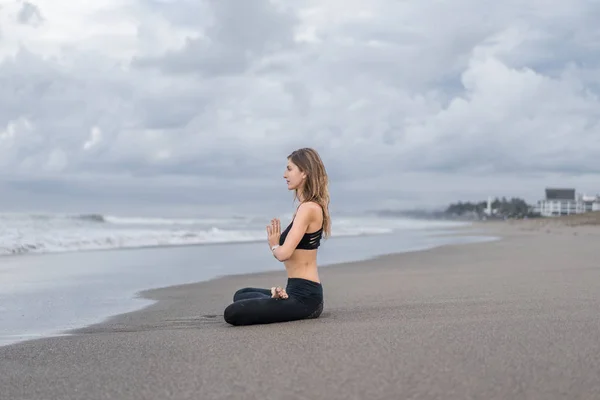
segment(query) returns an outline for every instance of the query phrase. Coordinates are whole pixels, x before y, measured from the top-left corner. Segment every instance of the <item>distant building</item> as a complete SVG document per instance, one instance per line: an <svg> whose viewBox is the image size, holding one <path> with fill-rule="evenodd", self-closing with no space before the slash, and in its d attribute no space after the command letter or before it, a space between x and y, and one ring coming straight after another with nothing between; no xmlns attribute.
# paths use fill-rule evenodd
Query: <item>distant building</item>
<svg viewBox="0 0 600 400"><path fill-rule="evenodd" d="M545 191L546 196L544 200L540 200L535 207L535 211L541 215L547 217L565 215L576 214L594 211L600 211L600 196L596 196L576 195L575 189L569 188L546 188Z"/></svg>
<svg viewBox="0 0 600 400"><path fill-rule="evenodd" d="M486 209L485 210L484 212L487 216L491 216L493 211L492 208L492 197L490 196L488 196Z"/></svg>
<svg viewBox="0 0 600 400"><path fill-rule="evenodd" d="M600 195L593 196L589 196L583 195L579 197L579 202L580 200L584 204L584 208L585 212L598 211L600 211Z"/></svg>
<svg viewBox="0 0 600 400"><path fill-rule="evenodd" d="M546 200L551 201L574 201L576 194L576 189L550 188L546 188L545 191L546 196Z"/></svg>

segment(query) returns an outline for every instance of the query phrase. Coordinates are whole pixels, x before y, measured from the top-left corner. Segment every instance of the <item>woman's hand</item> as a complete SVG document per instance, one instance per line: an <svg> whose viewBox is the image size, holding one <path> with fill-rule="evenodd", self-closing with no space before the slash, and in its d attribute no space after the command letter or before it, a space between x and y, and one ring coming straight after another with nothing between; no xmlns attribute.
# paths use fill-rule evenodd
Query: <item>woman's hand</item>
<svg viewBox="0 0 600 400"><path fill-rule="evenodd" d="M267 232L269 247L271 248L276 245L279 245L279 241L281 233L280 224L280 220L275 218L271 220L271 224L267 226Z"/></svg>

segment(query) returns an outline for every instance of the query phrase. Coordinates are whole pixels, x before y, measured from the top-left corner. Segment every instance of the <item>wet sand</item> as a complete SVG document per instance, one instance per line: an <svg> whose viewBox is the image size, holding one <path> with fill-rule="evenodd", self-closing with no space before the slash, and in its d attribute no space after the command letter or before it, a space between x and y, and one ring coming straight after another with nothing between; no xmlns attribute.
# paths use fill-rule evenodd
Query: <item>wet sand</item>
<svg viewBox="0 0 600 400"><path fill-rule="evenodd" d="M225 277L207 282L150 290L141 295L158 301L152 306L79 330L73 335L26 342L0 348L0 385L2 399L451 399L600 399L600 226L554 223L550 228L536 220L516 223L494 222L476 224L475 229L503 237L498 242L444 246L432 250L385 256L371 260L330 266L320 269L325 295L325 309L320 319L249 327L230 327L221 316L236 289L247 286L285 285L285 271Z"/></svg>

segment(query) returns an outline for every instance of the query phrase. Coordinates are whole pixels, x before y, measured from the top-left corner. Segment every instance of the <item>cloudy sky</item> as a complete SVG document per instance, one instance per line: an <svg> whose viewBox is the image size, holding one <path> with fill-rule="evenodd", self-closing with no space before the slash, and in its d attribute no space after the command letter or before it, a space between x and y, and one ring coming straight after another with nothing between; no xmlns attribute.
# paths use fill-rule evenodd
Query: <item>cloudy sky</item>
<svg viewBox="0 0 600 400"><path fill-rule="evenodd" d="M297 147L312 146L321 153L331 178L332 208L339 210L444 205L451 201L484 199L491 196L519 196L533 202L542 197L545 186L568 186L587 193L600 193L600 28L600 3L590 0L455 0L451 1L415 0L103 0L74 2L65 0L1 0L0 5L0 205L3 210L69 210L133 212L195 212L200 209L238 210L292 206L282 177L287 155Z"/></svg>

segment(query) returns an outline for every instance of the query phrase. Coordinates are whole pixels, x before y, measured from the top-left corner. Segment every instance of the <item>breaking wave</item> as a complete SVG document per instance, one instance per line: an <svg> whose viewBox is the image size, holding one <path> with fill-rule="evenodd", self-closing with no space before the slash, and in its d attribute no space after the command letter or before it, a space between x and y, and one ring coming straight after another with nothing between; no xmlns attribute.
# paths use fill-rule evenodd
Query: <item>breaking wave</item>
<svg viewBox="0 0 600 400"><path fill-rule="evenodd" d="M225 243L259 242L266 240L264 227L269 218L243 217L235 216L228 218L162 218L130 217L96 214L0 214L0 255L12 255L77 251L119 249L145 247L193 245ZM457 223L403 219L375 218L337 218L332 231L332 237L388 234L400 229L425 229L456 226ZM282 224L288 219L282 218Z"/></svg>

